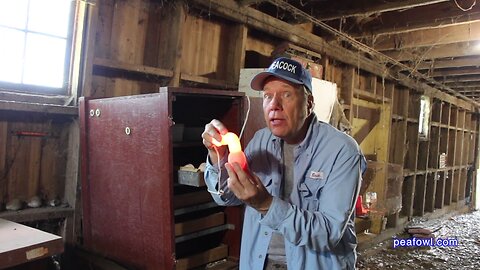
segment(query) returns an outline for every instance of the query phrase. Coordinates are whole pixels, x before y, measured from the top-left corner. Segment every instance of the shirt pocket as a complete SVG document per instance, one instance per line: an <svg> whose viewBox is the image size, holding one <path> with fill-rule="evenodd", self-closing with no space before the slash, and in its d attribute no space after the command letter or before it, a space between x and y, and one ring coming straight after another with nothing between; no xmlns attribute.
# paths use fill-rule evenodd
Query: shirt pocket
<svg viewBox="0 0 480 270"><path fill-rule="evenodd" d="M320 179L316 178L306 177L304 182L300 183L298 188L299 188L300 195L302 202L303 207L301 208L311 211L317 211L319 208L319 199L323 188L326 182L326 179Z"/></svg>

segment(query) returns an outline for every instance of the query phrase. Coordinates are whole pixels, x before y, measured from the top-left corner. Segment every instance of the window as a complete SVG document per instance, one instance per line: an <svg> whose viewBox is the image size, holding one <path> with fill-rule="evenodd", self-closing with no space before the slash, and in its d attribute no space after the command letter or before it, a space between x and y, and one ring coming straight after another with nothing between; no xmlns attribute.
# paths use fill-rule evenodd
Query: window
<svg viewBox="0 0 480 270"><path fill-rule="evenodd" d="M419 127L418 131L421 139L428 139L429 126L430 114L430 98L427 96L422 96L420 100L420 106L419 123Z"/></svg>
<svg viewBox="0 0 480 270"><path fill-rule="evenodd" d="M4 89L21 91L63 94L67 92L68 73L70 60L71 36L73 23L71 17L72 12L75 1L69 0L0 0L0 87Z"/></svg>

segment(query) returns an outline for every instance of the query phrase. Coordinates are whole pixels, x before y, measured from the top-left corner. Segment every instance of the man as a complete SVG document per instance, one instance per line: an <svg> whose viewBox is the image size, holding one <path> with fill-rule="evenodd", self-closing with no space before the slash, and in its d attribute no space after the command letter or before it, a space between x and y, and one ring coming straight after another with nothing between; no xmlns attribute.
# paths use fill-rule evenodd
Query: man
<svg viewBox="0 0 480 270"><path fill-rule="evenodd" d="M221 192L212 192L213 199L220 205L246 204L240 258L240 269L250 270L265 269L354 269L356 258L356 237L354 229L354 209L360 186L362 172L365 167L365 161L357 143L349 136L340 132L328 124L318 121L312 111L314 105L310 73L297 62L287 58L279 58L274 61L266 71L258 74L251 81L251 89L263 91L263 110L267 127L258 131L245 150L249 166L245 171L236 163L232 164L226 163L227 149L223 147L214 148L213 139L221 141L221 135L228 131L219 120L213 120L206 126L203 135L203 142L209 153L205 175L205 179L209 190L220 190ZM219 169L226 170L219 181Z"/></svg>

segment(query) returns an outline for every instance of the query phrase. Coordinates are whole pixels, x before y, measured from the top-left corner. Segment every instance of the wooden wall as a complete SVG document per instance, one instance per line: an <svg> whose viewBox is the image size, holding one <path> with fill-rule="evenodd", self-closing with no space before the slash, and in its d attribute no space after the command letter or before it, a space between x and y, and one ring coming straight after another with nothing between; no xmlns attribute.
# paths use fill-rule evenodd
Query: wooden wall
<svg viewBox="0 0 480 270"><path fill-rule="evenodd" d="M39 196L46 201L57 198L61 200L64 196L68 138L68 123L60 119L48 119L42 116L23 113L15 113L2 111L0 118L0 203L5 204L14 199L27 201L34 196Z"/></svg>

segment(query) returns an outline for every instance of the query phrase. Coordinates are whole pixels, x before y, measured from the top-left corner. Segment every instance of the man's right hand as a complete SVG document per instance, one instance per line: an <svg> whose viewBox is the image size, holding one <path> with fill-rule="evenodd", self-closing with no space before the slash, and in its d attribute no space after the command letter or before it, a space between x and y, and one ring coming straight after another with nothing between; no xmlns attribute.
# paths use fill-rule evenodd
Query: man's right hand
<svg viewBox="0 0 480 270"><path fill-rule="evenodd" d="M209 155L211 163L216 164L220 158L222 159L226 152L227 146L216 146L213 143L213 138L219 142L222 140L222 136L228 132L227 128L219 120L213 119L211 122L205 125L205 129L202 135L203 143L208 150ZM218 152L219 156L217 156L217 152L215 151L215 147L217 147Z"/></svg>

